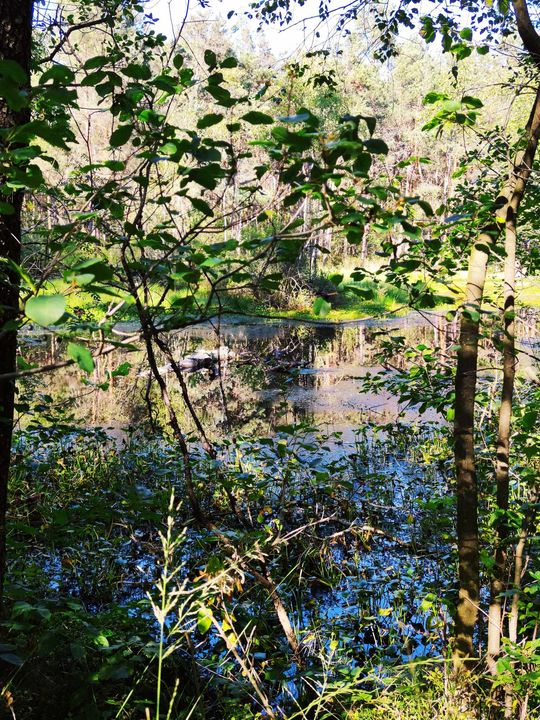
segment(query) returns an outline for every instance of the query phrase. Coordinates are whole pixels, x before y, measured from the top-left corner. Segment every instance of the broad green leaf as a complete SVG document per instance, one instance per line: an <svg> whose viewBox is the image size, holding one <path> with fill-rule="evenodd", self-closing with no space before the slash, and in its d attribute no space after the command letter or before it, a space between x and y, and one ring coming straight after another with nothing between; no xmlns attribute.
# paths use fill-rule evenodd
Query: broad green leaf
<svg viewBox="0 0 540 720"><path fill-rule="evenodd" d="M222 61L220 64L220 67L225 69L238 67L238 60L234 57L230 56Z"/></svg>
<svg viewBox="0 0 540 720"><path fill-rule="evenodd" d="M310 119L310 113L307 112L303 113L299 113L294 115L288 116L284 116L278 118L282 122L291 123L304 122Z"/></svg>
<svg viewBox="0 0 540 720"><path fill-rule="evenodd" d="M208 203L201 198L195 198L188 196L188 198L194 207L208 217L213 217L214 213Z"/></svg>
<svg viewBox="0 0 540 720"><path fill-rule="evenodd" d="M28 77L25 71L20 64L13 60L7 59L0 59L0 75L1 75L19 85L25 85L28 81Z"/></svg>
<svg viewBox="0 0 540 720"><path fill-rule="evenodd" d="M150 79L151 75L151 71L148 66L136 63L129 63L125 68L120 71L124 76L138 80L146 80Z"/></svg>
<svg viewBox="0 0 540 720"><path fill-rule="evenodd" d="M84 372L89 373L93 371L95 366L94 361L90 352L86 347L75 343L69 343L67 349L67 353L70 358L75 361Z"/></svg>
<svg viewBox="0 0 540 720"><path fill-rule="evenodd" d="M119 147L127 143L130 138L133 131L133 125L122 125L117 128L111 135L110 140L110 146L114 148Z"/></svg>
<svg viewBox="0 0 540 720"><path fill-rule="evenodd" d="M198 168L193 168L189 173L190 180L210 190L214 190L217 186L218 180L225 176L225 171L221 166L215 163L209 163L211 164Z"/></svg>
<svg viewBox="0 0 540 720"><path fill-rule="evenodd" d="M197 618L197 627L199 631L203 635L207 633L210 628L212 624L212 618L213 618L211 610L206 607L204 607L199 610Z"/></svg>
<svg viewBox="0 0 540 720"><path fill-rule="evenodd" d="M10 267L14 272L18 274L21 279L27 284L25 285L33 291L31 292L37 292L36 285L31 277L24 268L11 259L9 258L0 258L0 262L4 263Z"/></svg>
<svg viewBox="0 0 540 720"><path fill-rule="evenodd" d="M463 96L461 102L465 107L474 108L479 108L483 107L483 102L479 98L471 96Z"/></svg>
<svg viewBox="0 0 540 720"><path fill-rule="evenodd" d="M207 92L215 99L218 104L224 107L229 108L234 106L237 102L237 100L231 96L231 94L227 89L222 87L219 85L208 85L206 88Z"/></svg>
<svg viewBox="0 0 540 720"><path fill-rule="evenodd" d="M170 156L174 155L177 151L177 145L173 142L166 142L160 149L160 153Z"/></svg>
<svg viewBox="0 0 540 720"><path fill-rule="evenodd" d="M132 365L128 362L124 362L111 372L112 377L121 377L129 375L130 370Z"/></svg>
<svg viewBox="0 0 540 720"><path fill-rule="evenodd" d="M372 153L377 154L388 154L388 146L383 140L379 139L374 139L372 138L365 141L364 142L365 147Z"/></svg>
<svg viewBox="0 0 540 720"><path fill-rule="evenodd" d="M315 315L323 318L327 316L331 309L331 304L329 303L321 297L318 297L315 301L313 307L313 311Z"/></svg>
<svg viewBox="0 0 540 720"><path fill-rule="evenodd" d="M0 201L0 214L5 215L12 215L15 211L14 206L9 203L4 201Z"/></svg>
<svg viewBox="0 0 540 720"><path fill-rule="evenodd" d="M443 100L445 100L449 97L444 93L435 92L431 92L425 95L423 100L423 104L427 105L428 104L434 104Z"/></svg>
<svg viewBox="0 0 540 720"><path fill-rule="evenodd" d="M116 160L107 160L102 164L109 169L114 172L119 172L125 169L126 163L122 161Z"/></svg>
<svg viewBox="0 0 540 720"><path fill-rule="evenodd" d="M54 295L43 295L32 297L26 302L25 311L26 316L31 320L42 326L54 325L65 314L66 302L65 297L59 294Z"/></svg>
<svg viewBox="0 0 540 720"><path fill-rule="evenodd" d="M74 282L80 285L87 285L95 280L100 281L107 281L112 279L113 275L113 270L105 263L101 260L96 258L91 258L80 263L65 271L64 278L67 282Z"/></svg>
<svg viewBox="0 0 540 720"><path fill-rule="evenodd" d="M61 64L55 64L44 72L39 79L39 84L44 85L47 81L52 80L53 83L66 84L70 84L75 80L75 76L72 70L66 66Z"/></svg>
<svg viewBox="0 0 540 720"><path fill-rule="evenodd" d="M197 129L205 129L212 126L217 124L223 120L224 115L220 113L209 113L200 118L197 123Z"/></svg>
<svg viewBox="0 0 540 720"><path fill-rule="evenodd" d="M91 70L102 67L108 63L110 59L108 56L103 55L99 55L91 58L86 61L83 66L85 70Z"/></svg>
<svg viewBox="0 0 540 720"><path fill-rule="evenodd" d="M240 118L251 124L262 124L269 125L274 123L274 119L270 116L264 113L257 111L250 111L244 115Z"/></svg>
<svg viewBox="0 0 540 720"><path fill-rule="evenodd" d="M217 58L216 53L211 50L207 49L204 53L204 60L208 67L211 69L215 68L217 64Z"/></svg>
<svg viewBox="0 0 540 720"><path fill-rule="evenodd" d="M17 666L23 666L23 659L19 656L14 653L0 653L0 659L5 662L12 665Z"/></svg>

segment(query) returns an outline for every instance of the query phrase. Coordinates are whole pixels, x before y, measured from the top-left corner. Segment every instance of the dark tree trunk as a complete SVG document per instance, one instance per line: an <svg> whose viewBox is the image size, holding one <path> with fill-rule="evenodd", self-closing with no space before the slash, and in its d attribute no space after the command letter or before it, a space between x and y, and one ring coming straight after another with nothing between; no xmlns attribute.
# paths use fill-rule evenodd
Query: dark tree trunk
<svg viewBox="0 0 540 720"><path fill-rule="evenodd" d="M29 80L33 0L0 0L0 59L15 61L23 68ZM0 599L3 592L6 562L6 529L7 495L13 423L15 386L15 380L0 381ZM19 278L17 273L3 263L0 270L0 375L14 372L16 361L17 333L10 325L18 313L19 291ZM0 214L0 257L19 265L21 256L21 213L23 197L21 192L16 192L9 196L4 196L5 201L9 202L15 211L10 215ZM15 127L28 121L29 109L14 111L0 97L0 129ZM0 175L0 184L4 185L4 180Z"/></svg>

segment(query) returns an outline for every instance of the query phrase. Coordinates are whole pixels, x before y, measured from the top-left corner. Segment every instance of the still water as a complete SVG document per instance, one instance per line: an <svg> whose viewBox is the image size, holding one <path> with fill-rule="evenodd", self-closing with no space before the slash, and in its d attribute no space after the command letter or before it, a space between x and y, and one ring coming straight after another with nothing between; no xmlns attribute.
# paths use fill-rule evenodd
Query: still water
<svg viewBox="0 0 540 720"><path fill-rule="evenodd" d="M376 652L391 662L437 655L446 643L450 612L441 597L452 597L455 580L453 546L453 500L450 452L437 457L435 435L446 420L433 411L420 417L415 406L404 407L383 385L381 393L366 391L362 380L381 369L380 349L390 336L403 336L406 346L437 348L442 364L455 352L457 326L434 314L336 325L286 321L249 322L244 318L230 319L218 328L207 324L169 336L175 359L189 358L195 351L219 351L225 360L185 374L191 400L208 435L214 440L239 438L239 443L271 435L285 424L304 423L332 436L309 449L305 465L331 482L351 481L347 521L357 528L357 541L324 541L303 584L288 597L294 622L309 653L313 628L344 638L351 648L351 663ZM167 444L139 444L133 431L150 430L148 398L157 399L155 383L149 383L148 362L143 351L112 355L98 362L93 376L87 380L76 368L65 368L22 384L19 399L45 403L49 416L91 429L102 427L128 458L126 478L136 477L127 506L122 497L106 501L107 511L114 512L116 502L121 520L107 539L106 548L100 533L90 534L86 543L68 549L69 565L56 542L50 548L32 531L31 540L15 533L12 542L19 542L25 553L13 554L23 576L44 578L48 592L69 593L83 599L90 608L106 607L109 602L129 603L144 597L157 578L159 546L153 526L137 516L131 524L124 522L125 508L138 502L144 510L171 470ZM53 363L65 359L64 341L50 335L30 335L21 350L27 362ZM533 356L538 354L538 330L535 316L519 322L519 371L523 376L536 373ZM88 523L100 525L103 508L92 510L99 497L92 491L83 504L78 500L54 512L65 513L65 528L82 511L90 513ZM161 357L163 375L185 431L192 423L178 391L176 379ZM481 352L484 380L492 381L498 360L487 341ZM28 459L30 475L48 456L40 440ZM386 361L388 377L407 366L402 351ZM127 376L114 378L106 389L98 388L123 361L132 364ZM151 403L154 427L168 423L158 403ZM186 551L197 561L200 536L193 531ZM107 575L91 572L99 548ZM294 499L295 509L311 503L308 496ZM132 334L134 326L118 326L117 333ZM371 422L388 427L380 437ZM24 411L19 418L22 429L27 421ZM428 448L429 462L422 457L423 447Z"/></svg>
<svg viewBox="0 0 540 720"><path fill-rule="evenodd" d="M342 324L277 321L253 322L240 317L222 322L220 327L208 324L171 334L169 341L175 359L179 360L201 349L209 351L227 348L228 357L210 367L186 373L191 400L209 434L217 440L232 431L245 435L270 432L280 423L305 422L330 430L348 432L367 420L391 422L403 411L405 420L415 416L415 408L400 406L396 398L383 390L376 394L361 387L366 376L382 369L379 354L383 343L391 336L402 336L408 346L438 348L442 363L453 353L457 335L456 325L435 314L412 315L381 321L360 321ZM97 361L94 374L87 381L77 369L65 368L30 381L32 390L47 395L52 407L72 415L74 420L88 427L99 426L118 432L123 428L144 425L148 417L147 395L158 396L154 383L149 389L148 366L143 350L126 354L120 351ZM64 342L51 335L32 335L23 346L22 354L29 362L54 363L65 359ZM533 358L538 335L536 318L532 316L519 322L520 353L519 367L522 374L535 373ZM186 429L192 427L178 392L176 378L164 362L162 371ZM132 365L128 377L113 378L106 390L98 388L118 365L127 361ZM399 354L390 361L392 369L405 369L406 360ZM487 347L482 352L484 364L494 368L492 353ZM124 323L115 329L119 335L133 333L134 327ZM440 420L433 413L428 419Z"/></svg>

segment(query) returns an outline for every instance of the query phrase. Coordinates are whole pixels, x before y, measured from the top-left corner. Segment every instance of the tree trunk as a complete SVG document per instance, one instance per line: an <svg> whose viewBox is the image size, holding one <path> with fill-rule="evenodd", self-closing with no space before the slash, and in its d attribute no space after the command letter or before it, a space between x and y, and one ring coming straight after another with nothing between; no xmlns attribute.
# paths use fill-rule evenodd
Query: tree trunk
<svg viewBox="0 0 540 720"><path fill-rule="evenodd" d="M456 668L462 664L462 659L473 657L473 634L477 619L480 585L479 568L478 502L474 439L474 418L480 321L480 315L487 269L489 248L492 243L492 236L486 233L479 236L472 249L469 264L465 302L461 316L459 345L455 383L455 410L454 433L457 505L457 529L459 592L455 621L455 635L454 660Z"/></svg>
<svg viewBox="0 0 540 720"><path fill-rule="evenodd" d="M508 573L507 558L508 525L506 515L509 504L509 482L511 419L516 360L515 353L515 289L517 230L517 222L520 206L531 171L537 149L540 132L540 88L539 86L526 129L526 146L512 169L514 185L506 211L505 238L503 368L503 382L499 417L495 473L497 492L497 509L499 513L496 530L495 564L491 583L488 631L488 666L492 674L496 674L496 661L500 651L500 644L502 633L502 594L506 591Z"/></svg>
<svg viewBox="0 0 540 720"><path fill-rule="evenodd" d="M29 82L33 0L3 0L0 6L0 59L14 61L19 64L26 74ZM14 412L15 380L0 381L0 601L3 593L6 563L6 530L7 496ZM0 375L15 372L16 366L17 333L11 326L18 314L19 292L19 276L10 266L2 265L0 272ZM0 214L0 258L19 265L21 257L21 214L23 197L21 191L3 197L13 208L13 214ZM16 127L28 121L30 112L27 108L16 111L9 107L4 99L0 99L0 128ZM0 177L0 184L4 184L4 179Z"/></svg>

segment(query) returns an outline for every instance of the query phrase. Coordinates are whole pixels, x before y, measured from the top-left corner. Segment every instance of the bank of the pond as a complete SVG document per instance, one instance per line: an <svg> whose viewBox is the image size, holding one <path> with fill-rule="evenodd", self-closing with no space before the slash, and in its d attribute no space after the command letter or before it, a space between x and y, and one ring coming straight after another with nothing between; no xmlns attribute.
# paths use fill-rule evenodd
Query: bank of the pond
<svg viewBox="0 0 540 720"><path fill-rule="evenodd" d="M327 288L328 282L324 278L305 290L292 291L275 298L274 304L271 295L262 300L250 292L222 294L220 307L211 305L208 309L209 314L220 310L227 314L251 315L270 318L283 318L314 321L323 319L330 322L345 322L374 317L408 314L411 310L407 289L373 281L355 283L345 280L344 288ZM115 317L125 320L137 317L133 299L128 295L120 293L115 297L81 289L73 293L73 287L59 278L46 283L47 291L66 295L68 312L82 319L101 320L105 315L112 301L124 303ZM432 305L425 310L450 311L458 307L463 297L467 277L462 273L456 275L447 284L431 283ZM205 308L208 298L208 290L202 286L193 291L188 288L171 289L160 307L164 316L172 316L185 298L192 295L194 305ZM540 309L540 278L536 277L519 278L516 284L516 297L518 308ZM486 308L496 310L501 304L503 283L501 275L492 273L488 278L486 286ZM156 285L150 289L149 305L156 307L163 295L164 288ZM320 305L315 304L318 297L324 300L322 315ZM317 293L318 283L321 287Z"/></svg>

